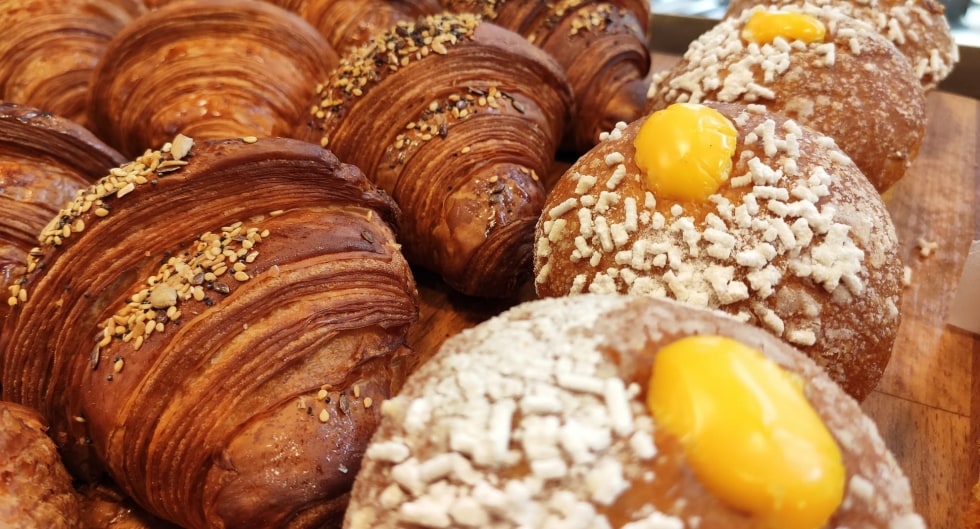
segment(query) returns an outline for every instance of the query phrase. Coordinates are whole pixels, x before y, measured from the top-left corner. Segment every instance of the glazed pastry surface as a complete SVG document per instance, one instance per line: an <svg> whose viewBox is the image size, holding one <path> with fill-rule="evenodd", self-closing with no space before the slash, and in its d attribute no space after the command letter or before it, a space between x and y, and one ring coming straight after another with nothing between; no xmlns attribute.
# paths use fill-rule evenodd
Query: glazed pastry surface
<svg viewBox="0 0 980 529"><path fill-rule="evenodd" d="M44 527L54 529L80 529L80 501L72 485L71 477L66 470L55 445L46 434L47 427L43 418L33 409L10 402L0 402L0 474L3 478L0 482L0 517L5 527L12 529L27 529Z"/></svg>
<svg viewBox="0 0 980 529"><path fill-rule="evenodd" d="M0 208L4 213L0 218L0 284L6 293L5 300L10 296L11 281L21 275L29 251L37 245L37 235L62 206L73 198L77 191L103 175L110 168L122 163L125 158L77 123L30 106L0 102L0 190ZM9 306L5 301L0 307L0 319Z"/></svg>
<svg viewBox="0 0 980 529"><path fill-rule="evenodd" d="M325 77L337 61L337 53L311 25L294 13L270 3L254 0L208 0L169 3L134 20L113 38L93 74L89 114L94 132L129 157L139 156L147 149L155 149L179 133L201 140L254 136L262 137L289 136L306 115L309 86Z"/></svg>
<svg viewBox="0 0 980 529"><path fill-rule="evenodd" d="M40 246L29 254L18 300L11 309L2 332L4 398L38 407L51 422L51 432L76 476L94 478L106 471L130 497L153 514L184 527L305 527L339 519L364 446L380 415L376 406L399 386L403 361L412 353L403 343L408 328L418 317L417 295L411 273L395 242L392 227L398 209L354 167L342 164L329 152L299 140L246 138L197 143L183 135L161 148L117 168L78 195L41 233Z"/></svg>
<svg viewBox="0 0 980 529"><path fill-rule="evenodd" d="M452 11L473 13L522 35L556 59L567 75L575 96L575 110L566 132L562 149L581 154L596 144L601 133L610 129L619 121L632 121L642 115L646 91L649 87L649 51L647 47L647 36L650 14L650 4L643 0L592 1L586 0L568 0L559 2L490 0L439 0L443 7Z"/></svg>
<svg viewBox="0 0 980 529"><path fill-rule="evenodd" d="M558 63L514 32L465 14L429 16L414 23L402 23L348 54L328 79L318 87L308 125L299 135L332 150L340 159L360 167L370 179L392 196L403 212L398 234L407 258L416 265L435 271L454 289L472 296L511 297L530 274L531 235L545 197L544 175L549 174L571 106L571 90Z"/></svg>
<svg viewBox="0 0 980 529"><path fill-rule="evenodd" d="M141 0L67 0L63 1L29 0L3 0L0 4L0 13L3 13L4 29L0 35L0 100L35 107L88 126L87 113L92 74L112 38L126 25L145 11Z"/></svg>

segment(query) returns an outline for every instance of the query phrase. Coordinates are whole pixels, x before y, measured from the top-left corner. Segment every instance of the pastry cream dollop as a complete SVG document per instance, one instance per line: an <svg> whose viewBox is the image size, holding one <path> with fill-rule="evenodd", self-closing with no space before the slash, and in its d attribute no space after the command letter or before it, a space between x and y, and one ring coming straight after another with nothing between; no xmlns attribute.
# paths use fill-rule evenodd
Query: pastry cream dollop
<svg viewBox="0 0 980 529"><path fill-rule="evenodd" d="M679 440L689 463L704 486L726 504L755 516L767 527L774 529L817 529L823 527L842 502L846 478L840 448L805 396L801 379L785 371L758 351L729 338L717 336L696 336L681 339L665 346L656 354L648 392L648 406L659 427Z"/></svg>
<svg viewBox="0 0 980 529"><path fill-rule="evenodd" d="M819 20L813 16L801 13L759 10L750 15L741 33L741 38L746 41L761 44L772 43L777 36L789 41L798 40L807 43L822 42L826 34L826 26Z"/></svg>
<svg viewBox="0 0 980 529"><path fill-rule="evenodd" d="M686 103L675 103L664 109L651 114L641 126L634 141L636 163L644 175L647 186L656 196L678 200L703 201L716 192L730 176L737 139L737 131L733 123L718 111L705 105Z"/></svg>

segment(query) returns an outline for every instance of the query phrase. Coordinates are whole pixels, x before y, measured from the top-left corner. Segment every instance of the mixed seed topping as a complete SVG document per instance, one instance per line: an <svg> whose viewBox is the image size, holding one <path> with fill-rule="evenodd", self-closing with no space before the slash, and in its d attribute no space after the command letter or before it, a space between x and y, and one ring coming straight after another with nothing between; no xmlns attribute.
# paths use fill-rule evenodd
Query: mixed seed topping
<svg viewBox="0 0 980 529"><path fill-rule="evenodd" d="M26 272L31 273L35 270L44 254L43 248L56 248L62 245L66 239L85 230L86 226L83 216L90 212L99 217L107 217L111 212L110 202L113 197L121 198L136 190L138 186L156 183L156 179L178 170L185 166L194 142L191 138L178 134L172 142L168 142L159 150L148 150L138 158L119 167L111 169L109 173L87 188L78 191L74 199L57 214L39 234L39 246L32 249L27 255ZM26 279L22 279L9 287L8 305L13 306L27 301Z"/></svg>
<svg viewBox="0 0 980 529"><path fill-rule="evenodd" d="M423 143L438 138L446 138L453 123L465 120L480 113L500 111L509 107L522 114L526 112L524 104L509 94L492 86L488 89L471 87L457 94L452 94L441 100L433 100L418 118L406 124L402 133L398 134L389 150L397 153L389 162L389 169L401 164L407 159L407 153ZM469 152L468 146L460 154L465 154Z"/></svg>
<svg viewBox="0 0 980 529"><path fill-rule="evenodd" d="M93 369L97 366L100 348L108 346L114 338L130 344L137 351L154 332L163 332L169 323L179 324L182 313L180 307L181 303L192 299L210 306L215 302L214 294L230 294L232 282L245 282L252 278L247 268L258 256L257 246L269 235L269 231L247 226L240 222L221 228L220 233L206 232L179 255L171 255L153 276L147 278L142 288L115 314L100 324L101 330L93 357Z"/></svg>
<svg viewBox="0 0 980 529"><path fill-rule="evenodd" d="M325 424L330 423L335 414L331 414L331 409L335 409L345 416L350 415L353 406L358 404L365 409L369 409L375 404L371 397L362 394L360 383L354 383L349 390L337 390L330 384L321 385L310 402L310 397L305 395L298 398L296 405L297 409L304 410L307 415L315 416L319 422Z"/></svg>
<svg viewBox="0 0 980 529"><path fill-rule="evenodd" d="M78 191L74 200L59 212L42 231L39 237L40 246L59 246L74 233L84 231L85 225L81 216L91 210L99 217L104 217L110 214L110 206L105 200L113 196L120 198L134 191L137 186L152 182L155 178L177 170L188 163L184 158L188 155L193 143L192 139L179 134L172 142L168 143L159 150L148 150L137 159L122 166L111 169L109 174L87 188Z"/></svg>
<svg viewBox="0 0 980 529"><path fill-rule="evenodd" d="M443 1L442 4L447 10L458 12L465 12L478 13L487 20L495 20L499 15L498 8L507 1L505 0L452 0L450 1Z"/></svg>
<svg viewBox="0 0 980 529"><path fill-rule="evenodd" d="M316 87L317 95L321 97L320 104L312 106L311 113L318 119L324 119L329 114L342 113L347 102L363 95L369 84L375 84L385 75L405 67L413 61L420 60L432 53L446 55L449 48L471 37L480 20L476 16L468 14L453 15L445 14L425 18L415 22L400 22L391 30L379 33L373 42L363 45L341 60L328 82ZM329 139L325 136L320 143L325 147L329 144Z"/></svg>
<svg viewBox="0 0 980 529"><path fill-rule="evenodd" d="M612 5L603 3L596 6L592 9L581 10L573 21L570 33L573 36L581 32L589 31L602 32L612 21ZM572 2L577 4L582 2Z"/></svg>

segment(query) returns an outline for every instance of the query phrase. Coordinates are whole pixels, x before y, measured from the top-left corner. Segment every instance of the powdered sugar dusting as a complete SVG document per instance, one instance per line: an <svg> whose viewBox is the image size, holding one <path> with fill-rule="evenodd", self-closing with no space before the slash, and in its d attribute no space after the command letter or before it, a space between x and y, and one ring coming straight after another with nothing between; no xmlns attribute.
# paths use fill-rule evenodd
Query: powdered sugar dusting
<svg viewBox="0 0 980 529"><path fill-rule="evenodd" d="M598 508L612 505L629 486L628 466L632 460L648 460L658 453L653 440L653 426L635 388L627 387L598 347L608 337L584 332L623 300L613 297L572 308L556 300L552 318L538 311L511 310L506 319L494 319L447 342L443 351L420 369L413 398L401 395L387 402L382 409L389 420L402 425L402 435L370 445L365 458L373 463L387 464L398 490L385 494L385 502L401 524L434 527L611 527ZM636 521L638 527L685 527L679 519L653 511ZM377 520L367 515L352 515L351 520ZM523 464L529 470L523 474L512 469ZM430 446L420 450L419 441ZM559 480L561 487L548 486Z"/></svg>

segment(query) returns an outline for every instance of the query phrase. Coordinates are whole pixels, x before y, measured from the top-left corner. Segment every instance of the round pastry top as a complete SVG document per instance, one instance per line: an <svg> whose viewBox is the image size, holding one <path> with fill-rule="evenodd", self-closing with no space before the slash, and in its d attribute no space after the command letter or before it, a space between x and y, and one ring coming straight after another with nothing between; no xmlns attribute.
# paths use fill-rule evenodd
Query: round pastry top
<svg viewBox="0 0 980 529"><path fill-rule="evenodd" d="M922 527L921 518L911 510L908 484L881 441L872 422L814 363L781 341L723 315L671 301L637 297L586 294L528 302L449 339L437 354L414 372L400 394L382 405L385 418L367 451L344 526L350 529L369 527L564 527L574 523L584 527L758 527L742 513L729 510L707 492L690 470L675 440L656 425L644 401L652 364L661 347L689 335L721 334L757 349L775 363L805 380L805 395L840 444L847 472L845 499L829 525L837 528L859 519L883 527Z"/></svg>

